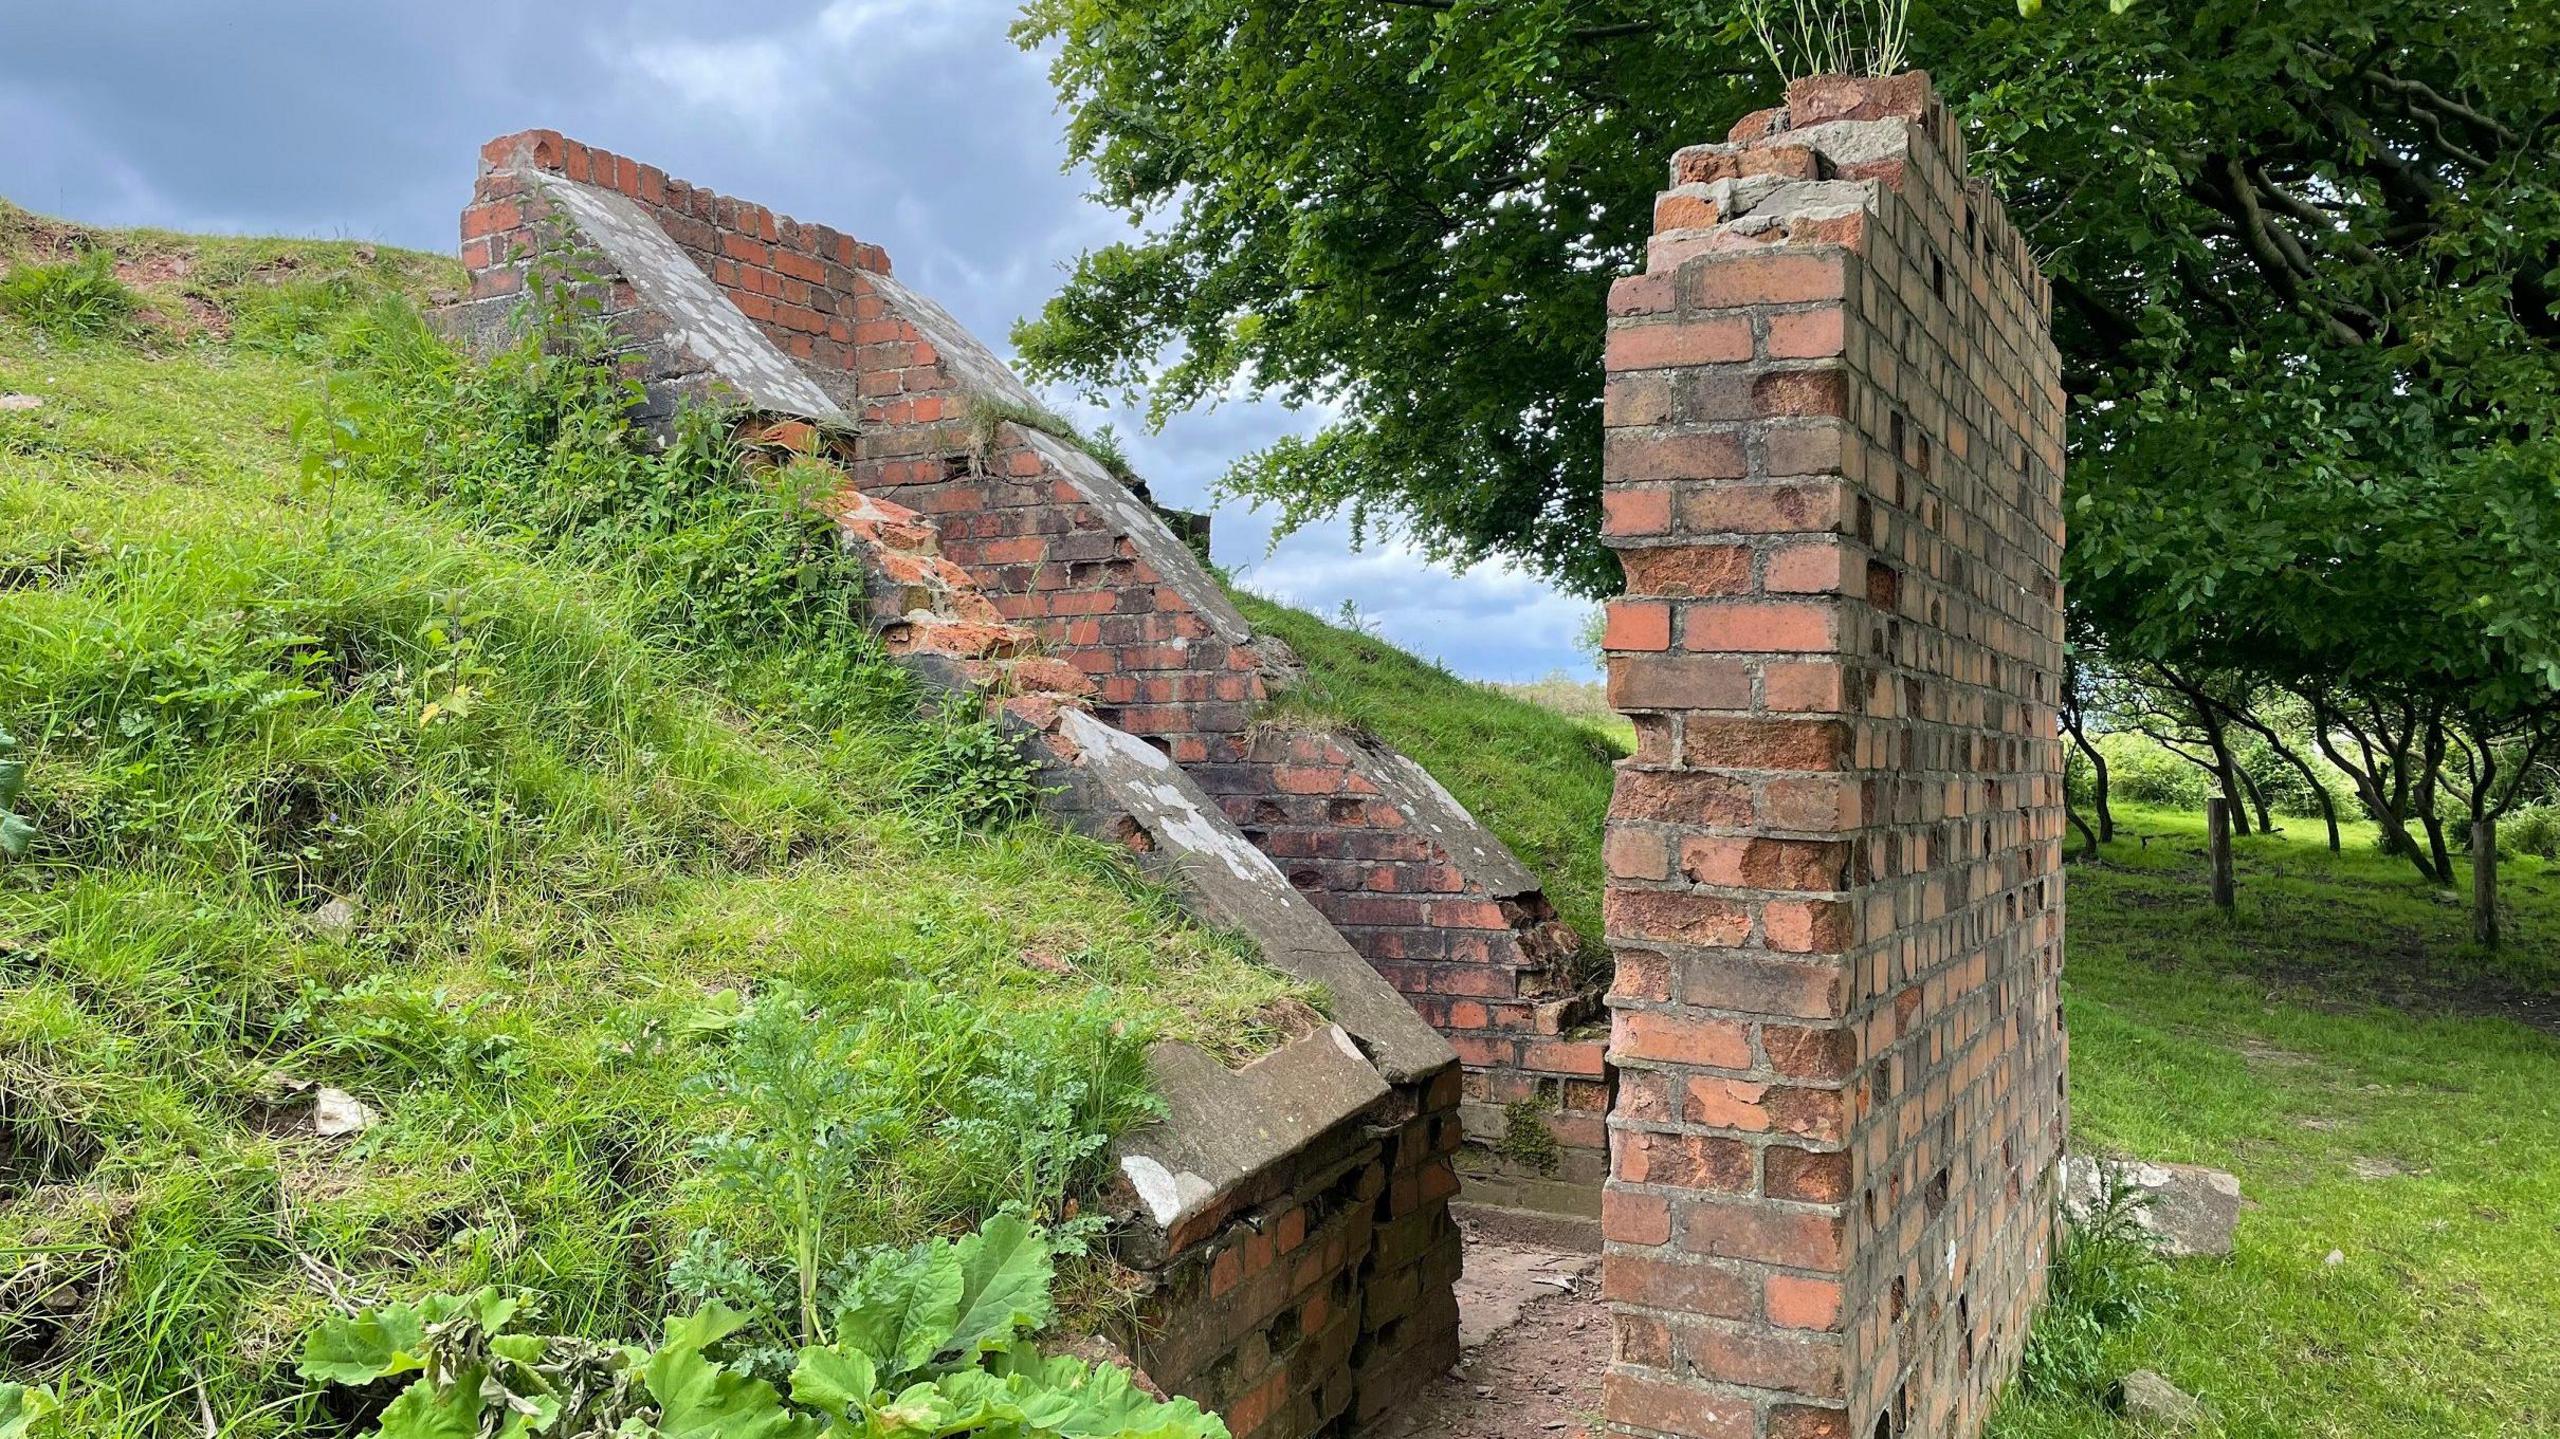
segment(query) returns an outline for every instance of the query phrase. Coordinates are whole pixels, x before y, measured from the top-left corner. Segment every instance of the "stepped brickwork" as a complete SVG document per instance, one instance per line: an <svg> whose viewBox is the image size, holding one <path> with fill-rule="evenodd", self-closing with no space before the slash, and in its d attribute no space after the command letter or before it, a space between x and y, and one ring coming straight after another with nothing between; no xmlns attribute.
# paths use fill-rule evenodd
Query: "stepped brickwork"
<svg viewBox="0 0 2560 1439"><path fill-rule="evenodd" d="M1617 1098L1603 1270L1616 1333L1605 1407L1611 1432L1712 1439L1958 1439L1973 1434L2015 1364L2042 1287L2063 1137L2061 762L2055 711L2062 656L2062 399L2046 286L1994 195L1966 172L1961 140L1924 76L1803 81L1720 143L1678 153L1645 268L1613 289L1607 359L1604 523L1628 578L1607 625L1613 701L1638 727L1640 751L1620 772L1607 843Z"/></svg>
<svg viewBox="0 0 2560 1439"><path fill-rule="evenodd" d="M1481 1145L1467 1155L1472 1198L1597 1214L1609 1089L1596 983L1606 964L1569 963L1584 941L1556 919L1537 878L1419 767L1371 737L1276 722L1267 707L1294 669L1284 646L1255 634L1200 559L1130 477L1112 472L1075 442L1015 417L1038 413L1037 397L939 305L898 280L885 253L826 226L802 224L546 130L490 141L462 228L472 283L466 326L512 311L548 229L570 222L591 243L599 234L683 260L682 300L611 308L654 357L660 408L697 396L705 371L671 363L675 351L711 343L702 312L722 298L789 361L774 377L732 352L721 365L750 399L788 411L819 388L843 411L852 438L846 468L858 493L914 511L934 526L938 555L970 576L1001 617L1036 634L1042 653L1091 677L1093 714L1171 757L1455 1047L1466 1067L1470 1128L1491 1137L1522 1103L1541 1113L1563 1155L1551 1172L1516 1163Z"/></svg>

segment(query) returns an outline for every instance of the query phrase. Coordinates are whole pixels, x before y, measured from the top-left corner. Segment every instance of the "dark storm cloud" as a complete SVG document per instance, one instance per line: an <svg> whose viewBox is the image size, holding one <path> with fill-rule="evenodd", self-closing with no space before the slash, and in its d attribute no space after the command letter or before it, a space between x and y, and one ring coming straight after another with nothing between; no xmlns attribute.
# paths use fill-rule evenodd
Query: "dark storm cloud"
<svg viewBox="0 0 2560 1439"><path fill-rule="evenodd" d="M669 172L886 245L901 272L995 344L1053 289L1066 259L1126 231L1060 171L1059 122L1042 60L1011 45L1007 0L836 0L770 4L414 3L362 0L187 3L183 0L0 0L0 194L35 209L100 224L356 237L449 251L481 140L540 125L658 163ZM1485 678L1525 678L1581 663L1570 642L1582 609L1519 577L1487 572L1452 578L1394 546L1354 555L1340 526L1312 528L1266 556L1268 523L1240 507L1220 509L1218 555L1256 587L1327 612L1348 597L1390 637ZM1161 436L1130 434L1133 456L1168 499L1197 506L1229 459L1318 418L1250 402L1178 420Z"/></svg>

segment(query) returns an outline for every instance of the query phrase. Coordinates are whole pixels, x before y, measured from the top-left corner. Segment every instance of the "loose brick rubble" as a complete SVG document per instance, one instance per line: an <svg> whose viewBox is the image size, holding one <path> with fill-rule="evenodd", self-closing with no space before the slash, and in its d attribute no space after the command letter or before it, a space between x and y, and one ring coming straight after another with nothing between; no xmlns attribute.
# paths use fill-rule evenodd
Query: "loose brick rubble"
<svg viewBox="0 0 2560 1439"><path fill-rule="evenodd" d="M1792 84L1785 104L1675 158L1644 270L1613 287L1606 358L1605 529L1628 577L1606 627L1612 701L1636 723L1640 753L1621 770L1606 844L1617 1098L1603 1229L1616 1346L1604 1404L1611 1432L1716 1439L1855 1439L1971 1435L2017 1359L2043 1280L2063 1128L2061 761L2053 711L2061 659L2062 403L2046 286L1993 194L1965 174L1961 141L1924 75Z"/></svg>

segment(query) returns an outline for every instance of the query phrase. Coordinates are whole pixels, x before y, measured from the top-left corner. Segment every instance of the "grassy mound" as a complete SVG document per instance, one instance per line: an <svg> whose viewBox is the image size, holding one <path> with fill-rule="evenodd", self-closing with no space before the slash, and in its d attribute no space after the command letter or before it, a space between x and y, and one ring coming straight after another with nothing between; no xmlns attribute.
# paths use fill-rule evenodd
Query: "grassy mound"
<svg viewBox="0 0 2560 1439"><path fill-rule="evenodd" d="M1621 725L1570 716L1458 676L1375 638L1260 597L1240 593L1236 599L1255 628L1282 638L1306 664L1306 682L1275 701L1274 714L1323 727L1347 726L1374 734L1421 763L1545 881L1545 893L1557 910L1588 942L1587 954L1599 955L1603 878L1598 847L1610 800L1614 762L1631 751Z"/></svg>
<svg viewBox="0 0 2560 1439"><path fill-rule="evenodd" d="M0 407L0 724L22 742L35 847L0 868L0 1376L55 1383L69 1434L197 1433L200 1404L232 1436L339 1431L289 1371L296 1344L321 1316L358 1304L488 1284L542 1295L550 1330L614 1338L649 1332L669 1308L717 1295L784 1324L795 1245L817 1233L831 1250L952 1231L1004 1206L1058 1220L1109 1136L1148 1114L1142 1049L1159 1035L1250 1053L1290 983L1190 924L1107 849L1018 817L1030 798L1021 761L978 720L934 717L863 632L844 562L788 490L746 482L711 425L659 448L621 426L622 393L570 346L466 366L423 329L410 302L456 277L446 262L361 246L92 234L0 212L0 391L35 398ZM819 1153L832 1168L786 1204L759 1163ZM1108 1303L1107 1277L1088 1267L1075 1303Z"/></svg>

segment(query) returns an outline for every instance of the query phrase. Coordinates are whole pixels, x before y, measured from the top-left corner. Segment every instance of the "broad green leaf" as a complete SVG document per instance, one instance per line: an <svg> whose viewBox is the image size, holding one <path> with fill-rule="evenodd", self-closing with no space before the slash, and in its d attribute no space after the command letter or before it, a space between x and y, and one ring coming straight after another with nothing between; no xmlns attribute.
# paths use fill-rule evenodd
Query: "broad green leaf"
<svg viewBox="0 0 2560 1439"><path fill-rule="evenodd" d="M377 1439L478 1439L481 1415L487 1404L483 1394L484 1371L474 1365L458 1372L450 1385L441 1388L424 1377L412 1383L383 1412Z"/></svg>
<svg viewBox="0 0 2560 1439"><path fill-rule="evenodd" d="M704 1347L738 1330L745 1317L716 1303L690 1318L667 1320L665 1345L643 1366L643 1380L662 1410L656 1430L666 1439L818 1439L820 1424L787 1412L772 1385L714 1362L702 1353Z"/></svg>
<svg viewBox="0 0 2560 1439"><path fill-rule="evenodd" d="M883 1251L868 1258L853 1285L851 1300L838 1311L836 1337L841 1346L862 1352L874 1361L884 1387L922 1371L950 1344L960 1312L966 1282L960 1256L951 1244L933 1243L901 1251Z"/></svg>
<svg viewBox="0 0 2560 1439"><path fill-rule="evenodd" d="M424 1369L427 1316L417 1305L399 1304L361 1311L353 1316L324 1320L307 1338L297 1370L302 1377L320 1382L353 1385Z"/></svg>
<svg viewBox="0 0 2560 1439"><path fill-rule="evenodd" d="M835 1415L857 1413L868 1406L878 1384L875 1366L867 1354L838 1347L813 1347L802 1348L791 1378L791 1396L796 1402Z"/></svg>
<svg viewBox="0 0 2560 1439"><path fill-rule="evenodd" d="M51 1390L43 1386L32 1386L11 1382L0 1382L0 1439L26 1439L45 1432L51 1427L42 1422L58 1410L59 1404Z"/></svg>
<svg viewBox="0 0 2560 1439"><path fill-rule="evenodd" d="M1016 1215L999 1215L988 1220L978 1232L957 1242L964 1284L963 1297L950 1344L972 1354L1008 1345L1018 1331L1037 1330L1048 1322L1053 1312L1048 1295L1054 1261L1046 1236Z"/></svg>

